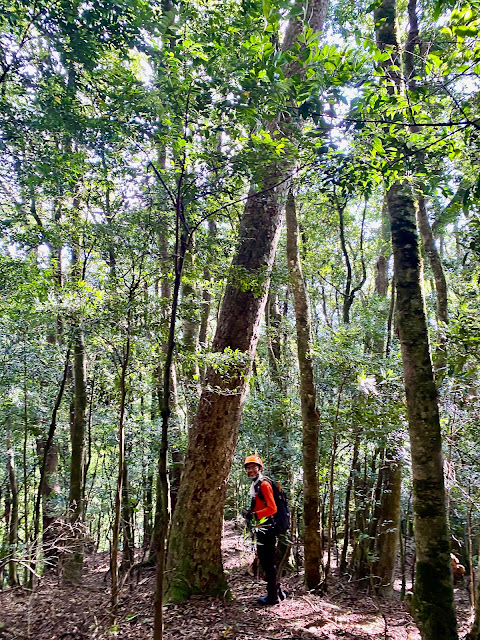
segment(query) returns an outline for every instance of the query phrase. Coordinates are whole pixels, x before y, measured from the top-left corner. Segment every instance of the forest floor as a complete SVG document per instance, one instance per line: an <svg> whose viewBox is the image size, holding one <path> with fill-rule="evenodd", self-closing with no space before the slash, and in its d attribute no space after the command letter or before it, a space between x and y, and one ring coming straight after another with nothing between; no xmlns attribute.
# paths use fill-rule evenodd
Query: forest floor
<svg viewBox="0 0 480 640"><path fill-rule="evenodd" d="M211 598L195 597L183 604L166 606L164 640L222 640L332 640L342 638L349 640L420 640L419 632L398 596L390 601L375 600L353 583L339 579L334 570L331 575L328 594L320 596L305 591L302 574L293 573L281 580L288 599L277 605L261 609L255 599L265 593L264 584L248 574L247 570L254 556L251 545L231 523L226 523L223 545L224 563L234 600L230 602ZM44 576L33 592L20 588L0 591L0 640L145 640L151 638L153 625L152 599L155 577L153 569L145 569L125 586L120 599L119 630L109 629L109 603L108 554L88 555L82 586L65 585L58 576ZM468 631L470 620L469 593L462 584L455 588L460 638Z"/></svg>

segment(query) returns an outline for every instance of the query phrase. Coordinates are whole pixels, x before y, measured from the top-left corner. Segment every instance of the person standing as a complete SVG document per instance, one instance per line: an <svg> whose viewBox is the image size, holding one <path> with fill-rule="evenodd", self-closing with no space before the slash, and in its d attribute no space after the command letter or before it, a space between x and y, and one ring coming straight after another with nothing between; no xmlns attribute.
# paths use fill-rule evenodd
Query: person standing
<svg viewBox="0 0 480 640"><path fill-rule="evenodd" d="M244 467L246 472L252 483L250 489L251 505L250 509L243 509L242 514L249 523L254 517L259 521L266 517L266 521L256 528L256 540L257 552L260 564L264 572L267 585L267 595L256 599L261 606L274 605L285 599L286 595L278 582L275 559L276 543L276 534L272 517L277 511L277 506L275 502L272 486L269 480L265 479L262 473L263 469L263 463L260 457L256 455L250 455L245 458Z"/></svg>

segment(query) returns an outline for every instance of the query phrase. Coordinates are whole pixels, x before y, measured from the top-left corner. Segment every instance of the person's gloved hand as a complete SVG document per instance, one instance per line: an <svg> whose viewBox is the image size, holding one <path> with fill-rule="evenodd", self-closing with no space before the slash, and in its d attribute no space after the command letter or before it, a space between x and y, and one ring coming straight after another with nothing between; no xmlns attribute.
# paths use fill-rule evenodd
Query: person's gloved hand
<svg viewBox="0 0 480 640"><path fill-rule="evenodd" d="M245 518L247 522L250 522L252 520L253 516L253 515L252 511L247 509L243 509L242 512L243 517Z"/></svg>

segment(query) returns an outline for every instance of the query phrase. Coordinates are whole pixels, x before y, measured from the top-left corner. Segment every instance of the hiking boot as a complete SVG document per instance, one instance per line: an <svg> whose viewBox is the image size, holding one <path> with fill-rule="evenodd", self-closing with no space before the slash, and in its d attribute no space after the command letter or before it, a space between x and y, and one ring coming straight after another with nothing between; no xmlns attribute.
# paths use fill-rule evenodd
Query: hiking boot
<svg viewBox="0 0 480 640"><path fill-rule="evenodd" d="M263 606L267 606L279 604L280 600L278 598L276 599L272 599L267 595L268 596L264 596L257 599L257 603Z"/></svg>
<svg viewBox="0 0 480 640"><path fill-rule="evenodd" d="M287 595L279 585L278 590L278 599L281 601L285 600L287 596Z"/></svg>

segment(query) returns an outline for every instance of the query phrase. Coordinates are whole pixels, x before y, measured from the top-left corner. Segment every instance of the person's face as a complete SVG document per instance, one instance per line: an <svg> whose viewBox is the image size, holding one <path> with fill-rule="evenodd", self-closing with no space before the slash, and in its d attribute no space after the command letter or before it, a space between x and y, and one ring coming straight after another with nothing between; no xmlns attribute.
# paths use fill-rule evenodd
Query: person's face
<svg viewBox="0 0 480 640"><path fill-rule="evenodd" d="M260 466L254 463L249 463L245 468L248 477L252 479L257 477L259 475L260 471Z"/></svg>

